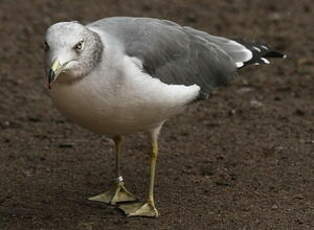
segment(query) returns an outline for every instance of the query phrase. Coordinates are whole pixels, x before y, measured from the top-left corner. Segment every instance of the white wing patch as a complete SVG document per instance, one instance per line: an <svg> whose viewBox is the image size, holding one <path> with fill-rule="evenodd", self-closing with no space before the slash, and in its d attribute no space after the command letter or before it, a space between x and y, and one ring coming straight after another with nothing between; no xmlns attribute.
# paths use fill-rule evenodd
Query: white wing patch
<svg viewBox="0 0 314 230"><path fill-rule="evenodd" d="M263 58L259 58L266 64L270 64L270 61L268 59L261 57Z"/></svg>
<svg viewBox="0 0 314 230"><path fill-rule="evenodd" d="M244 66L244 63L242 62L237 62L235 63L237 68L242 68L240 67Z"/></svg>
<svg viewBox="0 0 314 230"><path fill-rule="evenodd" d="M261 52L261 49L257 47L253 46L255 47L252 48L258 52Z"/></svg>

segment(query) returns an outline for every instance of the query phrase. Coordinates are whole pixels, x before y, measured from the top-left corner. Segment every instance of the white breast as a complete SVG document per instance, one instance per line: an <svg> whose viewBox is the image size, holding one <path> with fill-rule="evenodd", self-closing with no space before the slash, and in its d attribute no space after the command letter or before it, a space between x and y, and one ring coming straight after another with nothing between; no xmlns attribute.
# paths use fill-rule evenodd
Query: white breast
<svg viewBox="0 0 314 230"><path fill-rule="evenodd" d="M140 131L148 130L156 127L162 122L172 116L182 111L186 105L197 97L200 89L198 86L168 85L142 72L130 57L124 56L118 72L116 67L106 67L98 68L89 75L79 81L72 84L65 84L57 80L54 85L51 91L52 98L58 109L70 119L82 126L95 132L111 136L114 135L125 135ZM63 78L62 74L59 78Z"/></svg>

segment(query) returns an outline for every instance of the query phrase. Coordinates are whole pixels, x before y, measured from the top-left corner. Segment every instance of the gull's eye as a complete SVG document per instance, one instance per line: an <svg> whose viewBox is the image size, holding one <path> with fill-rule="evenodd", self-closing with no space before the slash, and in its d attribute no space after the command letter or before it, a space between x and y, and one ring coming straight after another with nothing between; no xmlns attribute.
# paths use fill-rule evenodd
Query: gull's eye
<svg viewBox="0 0 314 230"><path fill-rule="evenodd" d="M44 50L45 52L49 51L49 46L47 42L45 40L44 45Z"/></svg>
<svg viewBox="0 0 314 230"><path fill-rule="evenodd" d="M82 40L76 44L73 48L74 50L79 51L83 49L83 47L84 41Z"/></svg>

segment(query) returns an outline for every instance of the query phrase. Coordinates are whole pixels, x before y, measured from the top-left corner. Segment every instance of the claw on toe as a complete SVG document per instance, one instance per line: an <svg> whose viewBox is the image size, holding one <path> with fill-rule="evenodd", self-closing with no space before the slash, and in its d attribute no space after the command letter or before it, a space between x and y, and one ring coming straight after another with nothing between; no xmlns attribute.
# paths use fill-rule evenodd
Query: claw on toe
<svg viewBox="0 0 314 230"><path fill-rule="evenodd" d="M108 191L103 193L89 198L90 199L88 200L101 202L113 205L120 202L132 202L137 200L137 198L131 193L127 190L122 181L122 183L117 184L117 185Z"/></svg>
<svg viewBox="0 0 314 230"><path fill-rule="evenodd" d="M144 203L137 203L125 204L119 205L119 207L118 208L122 210L128 217L137 216L149 217L153 217L157 218L159 215L159 213L155 206L152 202L148 202Z"/></svg>

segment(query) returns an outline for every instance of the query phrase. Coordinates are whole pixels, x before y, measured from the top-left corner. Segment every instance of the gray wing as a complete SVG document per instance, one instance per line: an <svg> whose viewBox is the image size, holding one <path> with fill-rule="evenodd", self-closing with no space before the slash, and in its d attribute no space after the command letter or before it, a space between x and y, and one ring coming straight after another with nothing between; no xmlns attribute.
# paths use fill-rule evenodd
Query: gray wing
<svg viewBox="0 0 314 230"><path fill-rule="evenodd" d="M238 69L251 64L257 65L262 64L269 64L270 62L267 58L285 58L285 55L277 51L272 49L264 43L256 42L247 42L243 40L239 39L232 40L227 38L216 36L211 35L205 32L194 29L190 27L184 27L184 31L185 30L197 37L205 40L218 46L228 54L236 65Z"/></svg>
<svg viewBox="0 0 314 230"><path fill-rule="evenodd" d="M159 79L163 82L169 84L178 84L191 85L196 84L201 87L201 95L205 96L214 88L226 85L228 81L234 77L237 69L234 61L235 60L216 44L194 32L201 32L188 27L182 27L173 22L162 20L147 18L114 17L100 20L88 25L103 30L112 35L123 44L127 55L138 58L142 61L144 70L152 76Z"/></svg>
<svg viewBox="0 0 314 230"><path fill-rule="evenodd" d="M252 51L250 50L242 44L237 41L222 37L218 36L214 36L202 31L197 30L193 28L185 26L184 29L190 33L191 33L200 38L200 39L204 39L209 42L215 44L225 51L232 59L237 66L237 67L241 67L243 63L247 62L252 59L253 55Z"/></svg>

